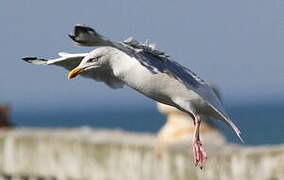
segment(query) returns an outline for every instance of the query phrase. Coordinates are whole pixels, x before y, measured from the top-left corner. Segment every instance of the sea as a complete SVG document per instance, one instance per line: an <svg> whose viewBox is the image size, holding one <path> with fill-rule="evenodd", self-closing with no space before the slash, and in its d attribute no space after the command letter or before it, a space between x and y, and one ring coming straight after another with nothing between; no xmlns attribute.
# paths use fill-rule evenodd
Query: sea
<svg viewBox="0 0 284 180"><path fill-rule="evenodd" d="M166 117L158 111L155 105L151 106L147 106L116 108L94 108L88 107L72 109L56 108L58 109L30 110L12 109L11 118L13 125L17 127L33 127L56 128L62 127L67 128L90 127L99 128L118 129L137 132L142 132L155 133L162 127L165 122ZM257 103L230 105L226 107L228 113L240 129L246 145L268 145L284 143L284 120L283 116L284 110L284 103L278 102L272 102L268 103ZM241 143L233 133L220 121L213 120L214 125L224 133L228 141L232 143Z"/></svg>

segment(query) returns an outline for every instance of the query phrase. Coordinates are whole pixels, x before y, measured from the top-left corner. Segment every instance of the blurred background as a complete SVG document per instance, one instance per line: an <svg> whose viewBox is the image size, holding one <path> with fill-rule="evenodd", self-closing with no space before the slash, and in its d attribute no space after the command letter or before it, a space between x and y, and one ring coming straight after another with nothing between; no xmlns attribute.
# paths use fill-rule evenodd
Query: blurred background
<svg viewBox="0 0 284 180"><path fill-rule="evenodd" d="M67 81L67 72L59 67L34 66L21 61L21 57L30 56L37 56L47 58L56 58L59 51L74 52L89 52L92 48L75 47L67 35L71 32L75 24L87 24L94 28L100 33L114 40L120 41L132 36L140 41L148 40L157 44L158 49L164 50L180 63L188 67L203 78L215 83L221 90L226 109L241 130L246 143L250 145L275 144L284 142L283 120L284 102L284 34L284 3L280 0L251 0L227 1L223 0L187 1L133 1L129 0L115 1L96 1L92 0L80 1L70 1L64 0L55 2L25 0L19 1L0 1L1 40L0 67L0 104L8 104L11 109L11 120L14 126L53 127L67 127L90 126L122 129L143 132L156 132L165 123L165 118L157 110L155 102L128 88L113 90L101 83L97 83L89 79L77 78L71 81ZM236 137L220 123L216 123L227 135L229 142L238 142Z"/></svg>

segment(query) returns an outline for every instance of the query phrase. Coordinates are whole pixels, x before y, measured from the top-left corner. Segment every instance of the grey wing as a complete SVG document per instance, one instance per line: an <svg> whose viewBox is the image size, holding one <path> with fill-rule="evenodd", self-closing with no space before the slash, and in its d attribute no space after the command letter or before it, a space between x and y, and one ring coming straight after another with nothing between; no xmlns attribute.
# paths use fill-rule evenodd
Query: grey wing
<svg viewBox="0 0 284 180"><path fill-rule="evenodd" d="M169 57L156 55L148 51L142 51L142 52L135 54L136 58L144 63L140 63L147 67L154 73L158 71L159 72L166 73L186 85L188 89L193 91L199 95L212 109L214 113L214 117L223 121L235 132L239 139L243 142L243 140L240 135L240 131L237 126L233 123L225 111L219 94L211 87L210 87L208 83L199 77L189 69L185 67L170 59Z"/></svg>
<svg viewBox="0 0 284 180"><path fill-rule="evenodd" d="M243 140L240 135L240 131L236 125L232 121L226 113L223 107L222 101L218 95L214 90L214 89L209 86L209 84L194 73L189 69L183 66L172 60L168 57L154 55L150 52L144 51L140 53L139 57L135 57L145 62L146 66L150 66L149 70L156 71L166 73L175 78L184 84L185 84L188 89L193 91L199 95L212 109L214 113L214 117L223 121L235 132L239 139L243 142Z"/></svg>
<svg viewBox="0 0 284 180"><path fill-rule="evenodd" d="M21 58L25 61L33 64L42 65L54 65L62 67L68 70L71 70L78 66L83 58L88 54L86 53L71 54L69 53L62 52L58 53L60 57L55 59L45 60L47 59L42 59L35 57L29 57ZM103 82L112 88L122 88L124 84L123 82L118 79L110 73L103 71L97 70L95 71L90 71L79 74L83 76L84 77L94 79L94 80Z"/></svg>
<svg viewBox="0 0 284 180"><path fill-rule="evenodd" d="M139 62L143 65L145 66L154 73L158 73L159 71L156 66L158 66L158 64L155 60L153 61L147 57L151 56L155 56L159 57L158 60L161 57L168 57L164 52L157 50L154 48L154 44L142 44L132 38L129 38L124 41L119 43L112 41L96 32L94 29L88 26L77 24L79 25L75 25L73 34L69 34L69 37L74 41L76 45L83 46L111 46L116 48L124 52L130 56L136 57Z"/></svg>
<svg viewBox="0 0 284 180"><path fill-rule="evenodd" d="M82 46L101 46L106 45L114 47L120 50L133 57L137 60L144 66L148 68L151 72L156 73L166 73L175 78L187 86L187 88L193 91L198 94L207 102L210 107L214 110L216 118L220 119L226 123L237 135L241 141L243 141L240 136L240 132L236 125L232 122L226 113L220 100L217 95L214 91L208 84L189 69L185 67L170 59L168 55L162 51L156 49L155 45L147 43L140 43L132 38L128 38L128 39L120 43L114 42L98 34L95 30L90 27L82 25L75 26L74 35L69 36L78 44Z"/></svg>
<svg viewBox="0 0 284 180"><path fill-rule="evenodd" d="M193 91L199 95L212 109L214 113L214 117L223 121L235 132L239 139L243 142L243 140L240 135L240 131L238 128L231 120L224 110L222 102L220 98L213 88L210 87L208 83L199 77L189 69L166 57L162 57L154 55L146 51L141 53L143 57L138 57L142 60L146 59L145 61L147 66L152 66L150 69L155 71L164 72L175 78L184 84L185 84L188 89Z"/></svg>

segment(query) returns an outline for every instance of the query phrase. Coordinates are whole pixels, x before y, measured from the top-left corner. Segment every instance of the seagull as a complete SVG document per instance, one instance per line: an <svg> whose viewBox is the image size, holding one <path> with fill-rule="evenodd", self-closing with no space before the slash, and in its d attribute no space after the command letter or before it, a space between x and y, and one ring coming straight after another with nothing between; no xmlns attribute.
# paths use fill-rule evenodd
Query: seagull
<svg viewBox="0 0 284 180"><path fill-rule="evenodd" d="M154 100L164 104L172 106L187 113L192 117L194 125L194 132L192 140L192 147L194 163L202 169L204 167L207 156L199 135L199 130L201 122L201 115L214 118L223 121L237 136L243 142L238 128L231 120L225 111L223 105L218 96L205 80L202 79L189 69L176 62L168 55L164 52L157 49L153 43L141 43L131 37L121 42L113 41L99 34L91 27L84 25L76 25L73 33L68 36L79 46L100 46L100 47L88 53L82 53L74 54L59 52L59 58L47 60L35 57L26 57L22 59L30 63L42 65L55 65L63 67L70 71L67 79L71 79L79 75L99 81L103 82L111 88L120 88L126 85Z"/></svg>

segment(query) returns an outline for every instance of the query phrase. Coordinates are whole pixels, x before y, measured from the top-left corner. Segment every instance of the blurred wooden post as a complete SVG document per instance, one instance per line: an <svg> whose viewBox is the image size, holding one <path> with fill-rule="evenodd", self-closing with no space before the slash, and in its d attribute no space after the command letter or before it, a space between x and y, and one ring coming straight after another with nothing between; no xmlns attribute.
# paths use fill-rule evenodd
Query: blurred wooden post
<svg viewBox="0 0 284 180"><path fill-rule="evenodd" d="M165 124L160 130L158 134L158 143L156 147L156 153L159 157L166 147L171 145L184 144L190 144L193 134L194 130L194 126L192 117L188 115L188 114L168 105L157 103L157 106L160 112L166 115L167 119ZM217 145L225 143L225 139L218 129L208 123L209 118L203 116L201 117L202 121L201 127L200 129L202 142L205 144L209 143L213 143Z"/></svg>
<svg viewBox="0 0 284 180"><path fill-rule="evenodd" d="M166 115L167 115L167 120L170 124L174 124L177 126L180 122L181 124L182 125L186 125L184 126L188 127L188 132L189 132L193 133L194 129L193 119L188 114L177 109L171 106L165 105L166 104L157 103L158 110L162 113ZM201 133L205 133L209 131L216 131L216 128L206 122L209 119L205 117L202 117L202 124L200 128Z"/></svg>

